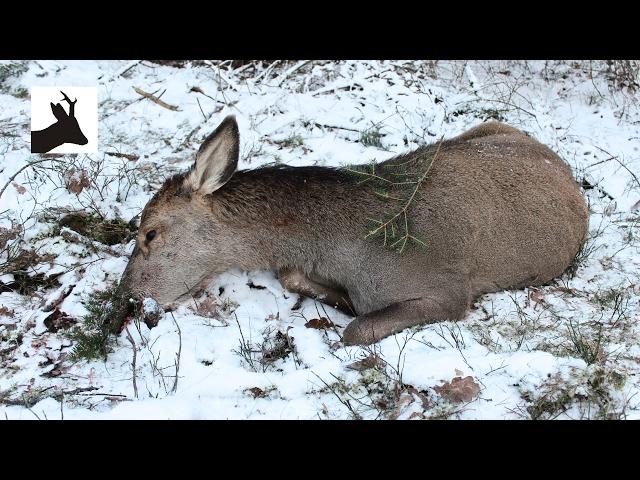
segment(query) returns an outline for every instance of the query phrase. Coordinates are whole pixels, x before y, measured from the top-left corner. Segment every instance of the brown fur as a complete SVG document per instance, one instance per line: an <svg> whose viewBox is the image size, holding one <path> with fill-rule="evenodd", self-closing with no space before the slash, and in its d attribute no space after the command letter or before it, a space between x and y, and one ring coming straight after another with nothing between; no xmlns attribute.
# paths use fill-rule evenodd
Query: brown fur
<svg viewBox="0 0 640 480"><path fill-rule="evenodd" d="M194 175L172 178L144 209L138 242L122 282L136 294L152 296L167 305L231 267L247 269L281 269L283 285L309 296L327 296L329 303L346 294L357 315L344 331L344 343L368 344L413 325L463 317L473 299L483 293L545 283L561 274L570 264L587 232L588 209L568 166L548 148L517 129L495 122L481 125L457 137L443 142L411 211L415 233L426 242L426 248L412 247L402 255L384 248L378 239L364 240L368 217L380 218L389 207L368 184L359 184L354 177L338 169L314 167L272 167L234 173L238 149L224 157L219 150L213 157L196 160L221 163L216 169L201 165L200 171L228 172L214 186L203 177L201 189ZM431 145L392 159L387 162L410 162L418 173L427 168L438 146ZM158 232L155 239L145 246L145 234L152 228Z"/></svg>

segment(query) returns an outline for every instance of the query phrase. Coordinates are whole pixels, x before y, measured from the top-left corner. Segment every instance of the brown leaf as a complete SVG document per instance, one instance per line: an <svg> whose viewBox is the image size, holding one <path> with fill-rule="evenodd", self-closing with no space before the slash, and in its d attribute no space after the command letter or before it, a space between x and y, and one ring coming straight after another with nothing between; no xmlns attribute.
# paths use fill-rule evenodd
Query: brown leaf
<svg viewBox="0 0 640 480"><path fill-rule="evenodd" d="M42 374L41 376L47 378L55 378L68 371L71 367L71 365L65 365L63 361L58 361L60 362L54 363L54 368L49 371ZM64 354L59 358L63 359L63 355L66 360L66 355Z"/></svg>
<svg viewBox="0 0 640 480"><path fill-rule="evenodd" d="M20 231L20 226L12 226L12 228L8 229L0 226L0 249L3 249L10 240L14 240L18 235Z"/></svg>
<svg viewBox="0 0 640 480"><path fill-rule="evenodd" d="M406 388L409 393L418 397L421 402L424 409L428 409L433 407L434 403L429 397L428 392L419 390L411 385L407 385Z"/></svg>
<svg viewBox="0 0 640 480"><path fill-rule="evenodd" d="M458 376L440 386L435 386L434 389L442 398L451 403L456 403L469 402L475 399L478 395L480 391L480 387L478 383L475 382L472 376L468 376L464 378Z"/></svg>
<svg viewBox="0 0 640 480"><path fill-rule="evenodd" d="M529 294L529 298L534 301L537 305L545 306L546 304L543 293L541 291L533 289L530 289Z"/></svg>
<svg viewBox="0 0 640 480"><path fill-rule="evenodd" d="M66 330L78 322L56 307L55 310L44 319L44 325L46 326L47 330L54 333L61 329Z"/></svg>
<svg viewBox="0 0 640 480"><path fill-rule="evenodd" d="M207 296L206 298L197 304L197 309L194 311L200 316L217 319L221 317L217 304L214 298Z"/></svg>
<svg viewBox="0 0 640 480"><path fill-rule="evenodd" d="M358 371L361 371L373 368L385 368L386 362L378 356L374 354L372 354L367 357L363 359L350 364L346 366L346 368Z"/></svg>
<svg viewBox="0 0 640 480"><path fill-rule="evenodd" d="M330 320L325 317L310 320L303 325L307 328L311 328L315 329L324 330L328 329L334 326L334 325Z"/></svg>
<svg viewBox="0 0 640 480"><path fill-rule="evenodd" d="M82 192L82 190L90 185L90 179L86 170L82 169L83 170L78 171L74 169L70 169L66 175L66 186L68 191L72 193L78 194Z"/></svg>
<svg viewBox="0 0 640 480"><path fill-rule="evenodd" d="M246 392L250 393L254 396L252 397L255 398L263 397L265 394L264 390L263 390L258 387L254 387L246 390Z"/></svg>
<svg viewBox="0 0 640 480"><path fill-rule="evenodd" d="M23 195L25 192L26 194L26 188L23 186L15 182L12 182L12 184L20 195Z"/></svg>

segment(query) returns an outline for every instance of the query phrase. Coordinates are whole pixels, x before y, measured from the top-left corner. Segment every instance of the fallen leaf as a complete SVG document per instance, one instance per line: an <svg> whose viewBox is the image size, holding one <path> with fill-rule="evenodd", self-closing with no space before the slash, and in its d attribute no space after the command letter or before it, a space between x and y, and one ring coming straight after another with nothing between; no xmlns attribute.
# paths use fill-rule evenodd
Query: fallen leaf
<svg viewBox="0 0 640 480"><path fill-rule="evenodd" d="M20 195L23 195L25 192L26 194L26 189L24 186L20 185L15 182L12 182L12 184Z"/></svg>
<svg viewBox="0 0 640 480"><path fill-rule="evenodd" d="M87 171L83 169L79 171L74 169L70 169L66 175L66 187L69 192L77 194L81 193L83 189L90 186L90 179Z"/></svg>
<svg viewBox="0 0 640 480"><path fill-rule="evenodd" d="M5 228L0 226L0 249L4 249L4 248L9 241L16 238L20 232L20 227L15 226L10 229Z"/></svg>
<svg viewBox="0 0 640 480"><path fill-rule="evenodd" d="M361 360L352 363L346 366L346 368L358 371L361 371L373 368L384 368L387 363L378 356L374 354L372 354Z"/></svg>
<svg viewBox="0 0 640 480"><path fill-rule="evenodd" d="M469 402L475 399L478 395L480 391L480 387L478 383L475 382L472 376L468 376L464 378L458 376L440 386L435 386L434 389L443 399L451 403L456 403Z"/></svg>
<svg viewBox="0 0 640 480"><path fill-rule="evenodd" d="M310 320L303 325L307 328L310 328L324 330L328 329L334 326L334 324L330 320L325 317Z"/></svg>
<svg viewBox="0 0 640 480"><path fill-rule="evenodd" d="M536 304L537 305L533 308L535 309L538 305L545 306L546 304L543 293L538 290L531 289L529 293L529 298L535 302Z"/></svg>
<svg viewBox="0 0 640 480"><path fill-rule="evenodd" d="M246 392L250 393L254 396L252 397L255 398L263 397L265 393L264 390L263 390L258 387L254 387L246 390Z"/></svg>
<svg viewBox="0 0 640 480"><path fill-rule="evenodd" d="M73 326L77 321L56 307L55 310L44 319L44 324L48 331L54 333L61 329L65 330Z"/></svg>

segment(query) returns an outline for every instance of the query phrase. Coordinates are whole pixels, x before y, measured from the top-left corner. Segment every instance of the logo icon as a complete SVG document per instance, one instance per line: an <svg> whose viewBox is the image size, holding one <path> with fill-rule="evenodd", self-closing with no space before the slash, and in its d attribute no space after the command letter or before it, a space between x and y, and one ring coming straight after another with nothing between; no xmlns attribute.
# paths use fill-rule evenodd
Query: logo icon
<svg viewBox="0 0 640 480"><path fill-rule="evenodd" d="M97 96L95 87L31 87L31 153L95 153L97 149Z"/></svg>

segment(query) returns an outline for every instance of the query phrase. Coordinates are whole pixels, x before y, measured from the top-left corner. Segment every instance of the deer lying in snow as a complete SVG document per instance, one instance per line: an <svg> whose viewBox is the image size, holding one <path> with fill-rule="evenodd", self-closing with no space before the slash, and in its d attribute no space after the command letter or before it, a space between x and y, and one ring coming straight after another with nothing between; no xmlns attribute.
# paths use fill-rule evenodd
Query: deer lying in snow
<svg viewBox="0 0 640 480"><path fill-rule="evenodd" d="M239 134L235 118L230 116L205 140L190 171L169 179L143 209L136 245L120 285L128 294L154 298L167 308L234 266L246 270L277 269L284 288L354 311L355 317L343 331L344 344L370 344L413 325L461 319L474 299L484 293L546 283L567 269L586 235L589 211L567 164L545 146L515 128L496 122L484 123L459 136L388 160L379 165L410 165L416 173L428 171L410 210L413 230L426 246L413 246L401 254L385 248L378 240L363 238L370 227L367 218L382 218L389 209L389 200L380 197L371 186L341 169L317 167L267 167L236 172L239 153Z"/></svg>

